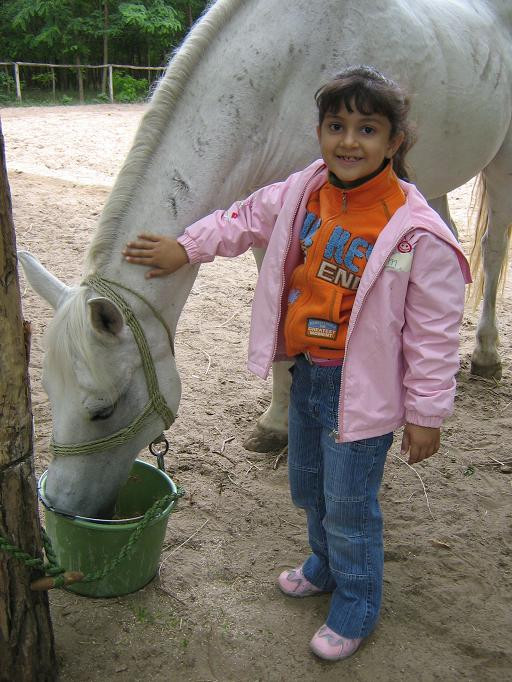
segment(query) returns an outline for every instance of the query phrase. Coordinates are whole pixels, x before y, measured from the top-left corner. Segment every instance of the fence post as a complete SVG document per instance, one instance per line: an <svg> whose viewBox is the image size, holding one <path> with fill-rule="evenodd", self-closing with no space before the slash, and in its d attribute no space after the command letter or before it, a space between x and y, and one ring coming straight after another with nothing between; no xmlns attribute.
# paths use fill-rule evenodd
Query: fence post
<svg viewBox="0 0 512 682"><path fill-rule="evenodd" d="M17 62L15 62L14 65L15 82L17 99L20 103L22 101L21 88L19 74L19 66Z"/></svg>
<svg viewBox="0 0 512 682"><path fill-rule="evenodd" d="M52 88L53 100L55 103L56 97L56 83L55 70L52 66L51 68L52 78Z"/></svg>
<svg viewBox="0 0 512 682"><path fill-rule="evenodd" d="M111 103L115 102L114 101L113 86L113 69L111 64L109 64L108 67L108 74L109 94L109 98Z"/></svg>
<svg viewBox="0 0 512 682"><path fill-rule="evenodd" d="M78 87L79 91L79 98L80 104L84 104L84 91L83 76L81 66L81 60L79 55L77 54L75 57L77 68Z"/></svg>

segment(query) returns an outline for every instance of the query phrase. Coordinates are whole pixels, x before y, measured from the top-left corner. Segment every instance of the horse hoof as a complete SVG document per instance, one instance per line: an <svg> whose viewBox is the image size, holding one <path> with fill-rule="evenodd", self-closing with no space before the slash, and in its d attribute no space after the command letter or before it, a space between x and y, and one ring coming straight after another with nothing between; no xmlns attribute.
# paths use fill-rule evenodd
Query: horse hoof
<svg viewBox="0 0 512 682"><path fill-rule="evenodd" d="M254 452L268 452L282 449L287 445L288 439L287 434L263 429L258 423L254 429L243 444L245 449Z"/></svg>
<svg viewBox="0 0 512 682"><path fill-rule="evenodd" d="M501 362L497 362L490 365L484 365L478 364L472 361L471 364L471 374L485 378L500 380L502 377L502 366Z"/></svg>

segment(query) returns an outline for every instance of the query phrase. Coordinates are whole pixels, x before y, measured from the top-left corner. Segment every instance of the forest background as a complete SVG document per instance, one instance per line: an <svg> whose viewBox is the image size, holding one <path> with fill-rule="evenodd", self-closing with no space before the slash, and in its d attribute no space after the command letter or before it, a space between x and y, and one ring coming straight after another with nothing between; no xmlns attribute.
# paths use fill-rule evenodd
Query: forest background
<svg viewBox="0 0 512 682"><path fill-rule="evenodd" d="M47 0L0 0L0 105L12 104L17 100L11 62L24 62L47 64L73 64L75 68L46 69L41 67L24 65L21 69L24 104L71 103L78 100L78 68L85 65L119 64L146 67L164 67L173 51L208 4L206 0ZM119 101L135 101L145 99L158 72L116 69L114 80L115 98ZM107 100L106 87L107 71L98 65L98 69L80 68L85 87L86 100L97 103Z"/></svg>

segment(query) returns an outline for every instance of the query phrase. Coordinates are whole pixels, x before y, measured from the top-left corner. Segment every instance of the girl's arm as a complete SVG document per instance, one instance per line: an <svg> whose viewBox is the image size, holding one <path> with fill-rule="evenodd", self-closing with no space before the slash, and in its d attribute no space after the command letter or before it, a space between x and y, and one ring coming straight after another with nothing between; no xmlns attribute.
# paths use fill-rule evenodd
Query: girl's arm
<svg viewBox="0 0 512 682"><path fill-rule="evenodd" d="M177 241L185 247L190 263L200 263L212 261L216 255L230 257L240 255L252 247L266 247L268 243L278 216L282 208L289 186L289 180L282 183L275 183L258 190L245 200L236 202L227 211L217 211L189 226Z"/></svg>
<svg viewBox="0 0 512 682"><path fill-rule="evenodd" d="M124 258L129 263L151 267L146 274L147 278L170 274L186 263L202 263L212 261L217 255L232 257L242 254L251 247L266 247L287 193L289 181L267 186L254 193L246 200L237 202L226 211L217 211L201 219L187 228L182 236L176 240L165 236L145 233L138 236L136 241L128 243L123 251Z"/></svg>
<svg viewBox="0 0 512 682"><path fill-rule="evenodd" d="M434 453L439 448L439 429L444 418L452 413L455 390L455 376L459 368L459 330L464 304L464 280L455 249L430 233L423 233L416 242L405 306L405 322L403 330L404 384L406 391L405 403L407 423L402 444L402 452L410 451L410 458L413 462L420 461Z"/></svg>

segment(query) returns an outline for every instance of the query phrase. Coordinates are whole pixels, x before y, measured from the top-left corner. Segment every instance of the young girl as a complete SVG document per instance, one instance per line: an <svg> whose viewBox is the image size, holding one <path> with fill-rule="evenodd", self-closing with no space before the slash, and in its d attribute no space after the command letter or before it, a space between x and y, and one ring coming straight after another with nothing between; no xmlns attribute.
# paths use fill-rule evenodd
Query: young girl
<svg viewBox="0 0 512 682"><path fill-rule="evenodd" d="M311 554L300 567L284 571L277 580L281 591L292 597L306 597L324 592L332 593L328 617L309 644L316 655L327 660L340 660L354 653L377 624L381 600L383 572L382 518L377 497L393 431L405 424L401 450L413 464L433 455L439 449L441 421L452 412L458 357L458 332L463 309L464 281L470 281L468 265L453 235L413 185L405 182L404 156L413 142L407 121L408 103L398 85L369 66L347 68L316 93L319 116L318 135L322 159L280 183L265 187L224 212L218 211L190 226L178 240L144 234L124 248L126 261L151 267L146 277L167 275L185 264L211 261L216 255L235 256L254 246L268 246L254 296L248 368L265 379L274 359L295 358L289 413L289 478L293 502L305 510Z"/></svg>

